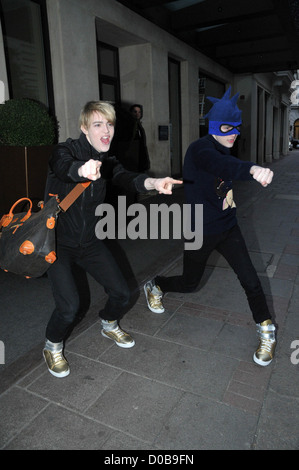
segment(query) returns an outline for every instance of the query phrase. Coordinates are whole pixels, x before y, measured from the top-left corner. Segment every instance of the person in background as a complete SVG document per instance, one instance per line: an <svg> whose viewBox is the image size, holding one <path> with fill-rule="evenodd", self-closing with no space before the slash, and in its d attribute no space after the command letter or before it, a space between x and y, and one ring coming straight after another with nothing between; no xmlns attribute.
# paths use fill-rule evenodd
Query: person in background
<svg viewBox="0 0 299 470"><path fill-rule="evenodd" d="M132 148L131 152L136 154L138 165L138 171L141 172L148 171L150 168L150 161L146 141L146 135L141 120L143 116L143 106L139 104L135 104L130 107L130 111L132 115L135 120L135 124L132 137L131 148Z"/></svg>
<svg viewBox="0 0 299 470"><path fill-rule="evenodd" d="M236 205L233 198L232 181L237 180L249 180L253 179L266 188L272 181L273 173L270 169L258 166L251 162L240 160L230 154L230 150L233 146L240 132L242 122L241 113L237 106L238 93L230 100L230 87L221 99L209 97L213 105L207 116L209 123L209 134L191 144L187 151L184 162L183 174L185 202L192 207L191 218L192 229L194 233L194 210L196 204L203 204L203 244L199 250L184 250L182 275L167 277L159 276L145 284L144 289L148 306L151 311L158 313L164 313L162 295L166 292L193 292L198 286L204 272L207 261L211 253L216 250L223 255L236 274L246 294L248 301L256 326L259 339L259 345L253 356L254 362L262 366L270 364L273 358L276 344L275 329L259 278L250 258L245 242L237 222L236 213Z"/></svg>
<svg viewBox="0 0 299 470"><path fill-rule="evenodd" d="M143 105L135 104L129 107L129 111L118 105L116 107L116 121L115 134L109 151L109 155L116 156L126 170L141 173L148 171L150 168L150 161L146 141L146 134L141 122L143 111ZM134 191L130 188L124 188L108 182L107 189L106 201L114 206L115 210L118 211L118 196L126 196L126 208L138 201L138 192ZM127 222L131 219L129 216Z"/></svg>

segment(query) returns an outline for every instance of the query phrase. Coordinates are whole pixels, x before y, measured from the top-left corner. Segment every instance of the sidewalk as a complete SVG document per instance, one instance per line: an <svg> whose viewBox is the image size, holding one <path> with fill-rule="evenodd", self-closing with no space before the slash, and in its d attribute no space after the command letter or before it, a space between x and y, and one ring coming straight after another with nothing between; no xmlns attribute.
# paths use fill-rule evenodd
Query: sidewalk
<svg viewBox="0 0 299 470"><path fill-rule="evenodd" d="M255 329L245 296L234 274L222 257L215 255L211 257L199 292L191 294L168 294L164 297L165 313L161 315L151 313L147 308L142 290L144 281L158 273L165 272L172 274L181 271L182 241L126 240L121 242L119 255L124 260L123 267L127 271L130 284L139 288L140 294L131 310L123 319L121 326L132 333L136 342L135 348L124 350L102 337L97 312L105 294L90 281L91 298L89 311L75 329L66 344L65 354L70 364L71 373L66 379L57 379L49 374L41 357L44 329L52 308L52 300L47 278L29 281L0 272L1 314L0 338L5 344L6 364L0 366L0 449L62 449L103 450L103 456L121 455L117 451L145 450L151 452L180 450L184 454L192 455L192 451L204 449L246 450L299 449L299 325L297 319L299 306L299 150L294 150L286 157L270 165L276 175L271 186L265 189L253 181L236 185L235 194L239 222L278 325L278 342L275 359L270 366L263 368L253 364L252 356L257 344ZM181 191L177 190L173 200L181 199Z"/></svg>

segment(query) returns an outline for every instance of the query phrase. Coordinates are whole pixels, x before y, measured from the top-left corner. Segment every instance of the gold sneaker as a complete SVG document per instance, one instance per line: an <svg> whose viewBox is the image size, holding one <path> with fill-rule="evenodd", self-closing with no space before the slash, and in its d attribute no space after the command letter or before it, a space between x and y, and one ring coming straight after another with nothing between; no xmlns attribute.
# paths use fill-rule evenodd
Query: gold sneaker
<svg viewBox="0 0 299 470"><path fill-rule="evenodd" d="M145 297L146 297L148 307L152 312L157 313L162 313L165 311L164 307L162 303L163 292L161 290L159 286L153 284L153 281L148 281L144 286Z"/></svg>
<svg viewBox="0 0 299 470"><path fill-rule="evenodd" d="M262 366L267 366L272 362L276 345L275 332L276 329L274 325L271 320L267 320L257 325L257 331L260 342L258 347L256 351L253 356L254 362Z"/></svg>
<svg viewBox="0 0 299 470"><path fill-rule="evenodd" d="M54 376L60 378L68 376L70 372L69 364L63 355L62 349L54 351L49 351L51 350L44 349L43 351L43 355L47 365L49 372Z"/></svg>
<svg viewBox="0 0 299 470"><path fill-rule="evenodd" d="M102 320L102 324L103 328L100 333L105 337L115 341L116 345L123 348L130 348L134 346L135 342L133 338L127 333L119 327L117 321L110 321Z"/></svg>

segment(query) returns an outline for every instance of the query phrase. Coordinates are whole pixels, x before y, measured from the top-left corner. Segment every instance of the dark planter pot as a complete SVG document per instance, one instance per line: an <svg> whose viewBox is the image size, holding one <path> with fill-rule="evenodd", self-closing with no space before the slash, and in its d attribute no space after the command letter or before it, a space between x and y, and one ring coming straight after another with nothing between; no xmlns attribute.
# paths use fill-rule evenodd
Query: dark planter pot
<svg viewBox="0 0 299 470"><path fill-rule="evenodd" d="M26 197L31 199L33 203L33 210L36 210L38 201L43 200L48 167L48 161L54 146L50 145L48 146L24 147L4 146L0 146L0 219L3 214L8 213L11 207L18 199ZM22 203L13 212L21 212Z"/></svg>

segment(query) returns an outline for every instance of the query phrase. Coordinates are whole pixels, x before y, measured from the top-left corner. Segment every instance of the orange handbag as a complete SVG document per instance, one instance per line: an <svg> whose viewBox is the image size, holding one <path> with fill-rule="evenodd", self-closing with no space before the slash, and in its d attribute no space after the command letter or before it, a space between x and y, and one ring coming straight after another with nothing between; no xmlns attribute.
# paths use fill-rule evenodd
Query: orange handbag
<svg viewBox="0 0 299 470"><path fill-rule="evenodd" d="M28 198L19 199L11 208L8 214L4 215L0 221L0 267L5 271L10 272L24 276L28 278L42 276L56 259L56 245L55 228L58 215L61 211L64 213L86 188L91 182L85 183L78 183L68 195L60 203L56 196L51 197L47 203L43 206L40 211L32 213L32 201ZM29 211L15 214L13 212L16 206L23 201L29 201Z"/></svg>

